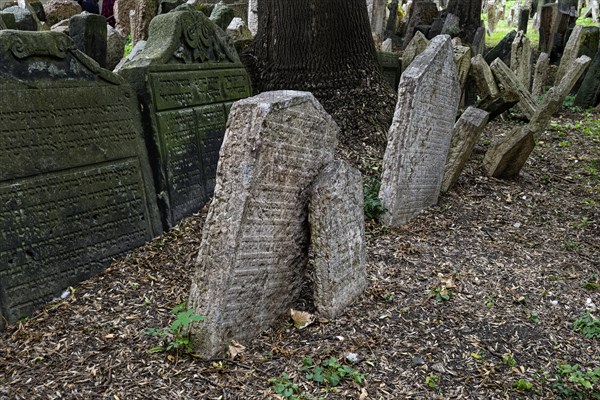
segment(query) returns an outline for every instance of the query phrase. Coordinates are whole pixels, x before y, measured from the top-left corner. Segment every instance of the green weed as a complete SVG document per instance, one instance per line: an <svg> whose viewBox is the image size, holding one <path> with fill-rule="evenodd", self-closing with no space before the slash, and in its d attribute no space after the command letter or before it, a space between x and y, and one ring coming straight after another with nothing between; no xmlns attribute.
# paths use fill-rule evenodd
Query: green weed
<svg viewBox="0 0 600 400"><path fill-rule="evenodd" d="M436 389L439 385L440 379L439 375L433 374L435 373L431 373L425 378L425 382L428 387L432 389Z"/></svg>
<svg viewBox="0 0 600 400"><path fill-rule="evenodd" d="M145 331L145 334L162 338L161 345L152 348L148 351L152 353L159 352L173 352L178 355L182 353L186 354L194 352L187 330L191 323L203 321L205 317L194 314L194 310L187 309L187 303L184 302L173 308L171 312L176 318L168 327L162 328L150 328Z"/></svg>
<svg viewBox="0 0 600 400"><path fill-rule="evenodd" d="M586 337L591 338L600 339L600 319L593 316L590 312L591 311L581 312L580 316L574 321L573 326L573 330L582 334Z"/></svg>
<svg viewBox="0 0 600 400"><path fill-rule="evenodd" d="M364 181L363 195L364 197L364 216L366 221L375 221L380 224L381 218L387 210L383 205L379 196L379 191L381 186L381 182L378 178L372 177L366 177Z"/></svg>
<svg viewBox="0 0 600 400"><path fill-rule="evenodd" d="M342 381L347 380L351 380L359 384L363 382L365 376L357 371L353 368L347 365L340 363L337 358L331 357L318 364L310 357L305 357L303 361L302 371L306 372L306 379L322 384L334 387L338 385Z"/></svg>
<svg viewBox="0 0 600 400"><path fill-rule="evenodd" d="M577 364L572 365L568 364L560 364L557 370L556 379L552 386L553 392L558 395L557 398L562 399L600 399L600 390L598 390L598 382L600 378L600 368L597 367L592 370L587 370L583 369Z"/></svg>
<svg viewBox="0 0 600 400"><path fill-rule="evenodd" d="M528 381L524 379L519 379L513 383L513 386L516 390L521 391L529 391L533 388L533 384Z"/></svg>

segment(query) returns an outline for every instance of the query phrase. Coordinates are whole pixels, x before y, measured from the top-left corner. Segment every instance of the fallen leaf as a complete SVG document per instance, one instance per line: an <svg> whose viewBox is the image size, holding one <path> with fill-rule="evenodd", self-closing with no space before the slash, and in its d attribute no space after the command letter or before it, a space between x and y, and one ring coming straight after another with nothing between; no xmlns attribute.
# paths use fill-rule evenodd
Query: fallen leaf
<svg viewBox="0 0 600 400"><path fill-rule="evenodd" d="M362 388L359 396L359 400L364 400L368 398L368 393L365 388Z"/></svg>
<svg viewBox="0 0 600 400"><path fill-rule="evenodd" d="M291 309L290 313L291 317L294 322L294 326L299 329L302 329L308 326L314 322L314 316L308 312L298 311Z"/></svg>
<svg viewBox="0 0 600 400"><path fill-rule="evenodd" d="M232 361L238 355L243 353L244 352L246 348L242 345L234 340L232 340L229 346L229 354L230 354Z"/></svg>

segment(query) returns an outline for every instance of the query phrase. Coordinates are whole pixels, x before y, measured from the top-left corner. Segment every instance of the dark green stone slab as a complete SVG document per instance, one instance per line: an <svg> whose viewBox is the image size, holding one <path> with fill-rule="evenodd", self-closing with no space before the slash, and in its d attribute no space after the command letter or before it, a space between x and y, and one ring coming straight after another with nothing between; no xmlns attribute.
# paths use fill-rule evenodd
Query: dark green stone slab
<svg viewBox="0 0 600 400"><path fill-rule="evenodd" d="M120 77L100 68L93 60L77 50L72 40L60 32L25 32L5 30L0 32L0 169L0 312L9 324L30 313L61 293L64 289L92 276L108 266L113 259L120 257L159 234L161 229L146 150L143 139L135 93Z"/></svg>
<svg viewBox="0 0 600 400"><path fill-rule="evenodd" d="M397 90L400 78L401 72L401 66L399 58L397 54L388 52L378 52L378 60L381 67L382 73L386 80L394 90Z"/></svg>
<svg viewBox="0 0 600 400"><path fill-rule="evenodd" d="M250 82L235 50L222 33L204 14L187 5L183 5L168 13L157 17L151 23L148 41L143 51L123 67L119 73L135 87L141 105L146 142L151 157L159 206L164 227L168 228L178 223L181 219L198 211L213 196L217 163L232 102L251 96Z"/></svg>

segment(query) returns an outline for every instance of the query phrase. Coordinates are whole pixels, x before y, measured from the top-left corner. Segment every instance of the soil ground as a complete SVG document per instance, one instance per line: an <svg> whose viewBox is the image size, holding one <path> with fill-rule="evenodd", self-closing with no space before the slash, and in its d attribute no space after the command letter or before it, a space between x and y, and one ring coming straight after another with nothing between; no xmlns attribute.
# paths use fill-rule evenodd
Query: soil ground
<svg viewBox="0 0 600 400"><path fill-rule="evenodd" d="M196 356L148 352L160 343L158 338L144 333L150 327L166 327L173 319L170 309L187 300L206 210L186 220L172 230L109 267L104 273L72 289L68 297L55 301L29 319L7 328L0 336L0 399L276 399L274 377L292 390L297 399L434 399L438 398L513 399L591 398L600 396L599 383L589 389L568 380L574 375L559 370L559 364L579 365L582 373L600 369L600 338L588 338L574 330L574 322L586 308L598 317L600 304L600 134L599 113L563 111L546 131L519 178L510 181L487 178L481 170L481 160L489 140L521 122L512 119L490 122L476 152L455 188L440 198L439 203L399 229L389 229L371 221L367 225L368 289L337 321L320 320L303 329L296 329L289 318L283 316L278 324L245 344L245 350L234 358L208 359ZM332 357L365 377L360 383L344 378L336 387L311 380L301 368L309 356L318 364ZM377 160L362 160L362 170L377 174ZM310 304L300 301L297 308L310 311Z"/></svg>

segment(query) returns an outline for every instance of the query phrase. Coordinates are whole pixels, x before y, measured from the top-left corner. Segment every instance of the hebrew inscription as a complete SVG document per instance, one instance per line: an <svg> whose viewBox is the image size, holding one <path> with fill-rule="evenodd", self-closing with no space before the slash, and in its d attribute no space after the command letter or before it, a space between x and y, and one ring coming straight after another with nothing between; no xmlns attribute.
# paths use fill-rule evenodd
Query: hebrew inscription
<svg viewBox="0 0 600 400"><path fill-rule="evenodd" d="M98 66L76 48L67 36L52 32L1 31L0 36L0 90L0 247L0 313L10 323L30 313L66 288L92 276L104 268L114 259L141 245L160 231L152 188L151 175L143 142L134 93L116 76Z"/></svg>
<svg viewBox="0 0 600 400"><path fill-rule="evenodd" d="M149 38L144 50L135 57L120 72L137 90L143 108L145 136L152 153L153 166L163 225L168 228L200 209L210 198L214 190L216 168L228 114L232 102L250 96L251 91L248 77L235 51L220 35L211 21L192 7L184 5L168 13L156 17L151 24Z"/></svg>
<svg viewBox="0 0 600 400"><path fill-rule="evenodd" d="M387 224L396 225L408 222L423 209L437 202L460 96L460 90L450 37L446 35L441 35L434 38L424 52L417 56L403 73L398 90L398 100L392 124L388 134L388 142L384 157L384 168L379 196L387 210L384 219Z"/></svg>
<svg viewBox="0 0 600 400"><path fill-rule="evenodd" d="M337 126L310 93L289 91L269 92L235 103L232 109L218 167L215 194L205 226L189 303L207 319L195 328L193 335L194 341L203 354L212 355L222 351L230 339L241 340L247 339L267 328L280 316L288 312L299 291L307 263L309 239L307 217L308 188L320 169L333 159L333 150L336 144Z"/></svg>

